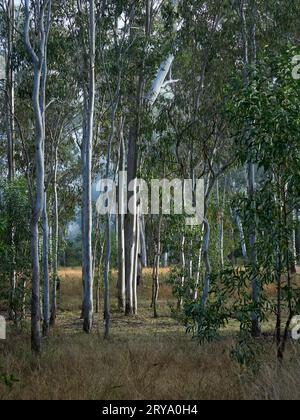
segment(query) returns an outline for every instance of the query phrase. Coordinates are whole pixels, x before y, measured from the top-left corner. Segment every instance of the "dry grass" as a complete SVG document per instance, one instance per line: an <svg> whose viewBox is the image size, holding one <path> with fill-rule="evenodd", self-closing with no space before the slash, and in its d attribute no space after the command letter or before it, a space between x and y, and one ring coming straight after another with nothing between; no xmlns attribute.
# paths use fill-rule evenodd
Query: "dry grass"
<svg viewBox="0 0 300 420"><path fill-rule="evenodd" d="M151 294L151 271L145 272L143 285L139 291L140 298L139 315L134 318L125 318L116 311L116 301L113 297L112 306L113 310L111 336L107 342L102 339L102 322L99 315L95 318L94 333L88 336L82 333L82 323L80 319L81 269L63 269L60 274L62 281L62 300L57 327L43 343L43 354L38 360L31 355L28 333L18 333L10 329L8 339L5 343L0 343L0 364L5 372L13 374L19 381L10 389L0 384L0 400L40 400L49 399L84 400L147 399L151 400L178 399L214 400L267 399L296 399L300 397L299 363L294 358L279 370L271 361L275 359L272 348L264 362L261 372L255 376L241 372L240 368L230 359L229 352L232 343L229 338L217 343L200 347L185 335L184 328L171 319L169 305L175 302L167 282L168 270L163 271L160 294L159 319L155 320L149 305ZM112 286L112 295L116 294Z"/></svg>
<svg viewBox="0 0 300 420"><path fill-rule="evenodd" d="M5 351L5 366L14 371L20 382L9 392L2 387L0 391L0 399L68 399L100 400L127 399L237 399L241 397L241 390L237 375L232 370L232 363L219 346L210 346L202 350L192 342L187 346L186 337L161 337L130 340L113 340L105 343L97 336L89 337L79 334L75 337L53 338L46 343L43 355L39 363L33 359L28 351L28 343L16 340L18 359L12 349Z"/></svg>
<svg viewBox="0 0 300 420"><path fill-rule="evenodd" d="M289 360L288 359L282 367L266 358L259 373L255 376L248 376L243 383L243 396L245 400L256 400L281 401L300 400L300 383L299 372L300 368L299 355L299 351L294 353L294 357Z"/></svg>

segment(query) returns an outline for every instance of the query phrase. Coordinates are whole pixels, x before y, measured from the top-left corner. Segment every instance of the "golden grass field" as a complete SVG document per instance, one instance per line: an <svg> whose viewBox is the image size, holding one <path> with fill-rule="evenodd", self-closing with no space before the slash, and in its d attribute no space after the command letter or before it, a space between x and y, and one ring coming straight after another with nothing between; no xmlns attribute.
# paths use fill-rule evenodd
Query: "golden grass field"
<svg viewBox="0 0 300 420"><path fill-rule="evenodd" d="M57 326L51 333L50 337L43 340L43 352L41 358L37 359L31 355L28 330L21 334L10 327L7 342L0 342L0 365L6 374L13 374L17 380L11 388L0 384L0 400L46 400L94 400L137 399L160 400L168 399L199 400L250 400L254 399L273 400L300 399L300 365L297 346L290 347L284 367L277 366L274 345L267 343L267 353L263 358L261 371L255 375L240 368L230 357L232 331L225 332L224 339L216 343L200 346L187 336L183 327L170 317L170 304L174 303L170 286L166 284L168 270L162 270L158 320L154 318L150 308L151 286L151 271L146 272L144 283L139 292L139 315L134 318L126 318L120 315L116 309L115 290L112 286L112 323L110 340L103 341L101 315L95 315L94 333L88 336L82 332L82 323L80 319L81 299L81 269L61 269L62 286L60 308Z"/></svg>

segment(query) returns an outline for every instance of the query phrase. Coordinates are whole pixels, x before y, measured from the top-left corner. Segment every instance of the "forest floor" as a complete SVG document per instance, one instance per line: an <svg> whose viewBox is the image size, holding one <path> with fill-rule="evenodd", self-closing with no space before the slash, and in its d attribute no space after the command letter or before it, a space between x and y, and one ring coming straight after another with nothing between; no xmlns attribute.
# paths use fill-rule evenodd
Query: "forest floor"
<svg viewBox="0 0 300 420"><path fill-rule="evenodd" d="M146 272L143 286L139 288L139 315L133 318L126 318L118 313L114 287L111 292L113 296L111 334L109 340L103 340L103 324L100 314L95 317L93 334L87 335L82 332L82 323L80 319L81 299L81 268L61 270L62 286L60 308L57 325L48 338L43 340L43 352L40 360L33 357L30 351L29 331L19 332L9 327L7 340L0 342L0 369L8 375L12 375L15 380L7 385L0 385L0 400L12 399L35 400L115 400L119 399L128 400L142 399L153 400L175 399L192 400L233 400L256 399L279 400L300 399L299 353L296 346L289 348L285 366L277 367L274 346L270 340L266 341L266 353L262 358L262 367L257 375L243 369L230 358L230 350L233 345L233 333L236 327L233 322L221 341L200 346L187 335L184 327L171 317L171 306L175 304L171 288L167 282L168 270L162 272L159 306L159 319L154 319L153 312L150 308L151 290L151 271Z"/></svg>

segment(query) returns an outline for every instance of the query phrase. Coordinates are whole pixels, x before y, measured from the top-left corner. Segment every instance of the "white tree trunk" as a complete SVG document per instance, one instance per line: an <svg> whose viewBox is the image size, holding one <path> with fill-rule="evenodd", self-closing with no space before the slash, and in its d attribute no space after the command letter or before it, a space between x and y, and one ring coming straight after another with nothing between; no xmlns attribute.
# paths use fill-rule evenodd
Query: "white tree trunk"
<svg viewBox="0 0 300 420"><path fill-rule="evenodd" d="M125 231L124 208L124 185L123 181L120 176L119 181L119 186L118 190L119 200L118 230L118 293L119 307L125 314L126 307L126 303L125 270ZM124 138L122 134L121 135L122 137L120 147L120 172L124 172L125 166L125 161Z"/></svg>
<svg viewBox="0 0 300 420"><path fill-rule="evenodd" d="M209 257L208 253L209 253L210 231L210 226L208 220L204 219L204 237L203 254L203 258L205 266L206 271L205 272L204 286L201 303L203 307L205 307L208 299L210 288L211 266L209 261Z"/></svg>
<svg viewBox="0 0 300 420"><path fill-rule="evenodd" d="M243 226L239 215L236 213L234 217L235 217L237 227L239 232L241 248L242 252L243 259L245 264L248 262L248 255L246 243Z"/></svg>
<svg viewBox="0 0 300 420"><path fill-rule="evenodd" d="M92 241L92 164L93 146L94 124L95 102L95 32L96 28L95 17L95 7L94 0L88 0L89 8L88 31L89 49L88 54L89 58L88 67L87 107L86 124L86 132L83 141L83 151L84 155L83 170L83 259L84 305L84 319L83 328L85 332L90 333L92 329L93 321L93 274Z"/></svg>
<svg viewBox="0 0 300 420"><path fill-rule="evenodd" d="M54 169L53 190L54 188L53 197L52 222L52 297L51 312L50 324L53 328L56 322L57 308L57 295L58 273L58 244L59 230L58 207L58 192L57 177L58 155L58 145L56 146L55 155Z"/></svg>
<svg viewBox="0 0 300 420"><path fill-rule="evenodd" d="M144 268L147 268L148 264L147 252L146 239L145 220L143 215L141 215L140 220L140 233L141 249L141 254L142 264Z"/></svg>
<svg viewBox="0 0 300 420"><path fill-rule="evenodd" d="M43 213L44 201L45 178L44 157L45 125L45 121L43 111L41 108L41 98L45 98L45 85L43 82L43 71L46 67L46 52L48 36L50 28L51 6L51 0L44 0L40 9L36 23L39 35L39 51L37 55L32 46L30 39L30 29L31 13L29 0L25 0L25 15L24 36L25 46L34 66L34 78L33 101L35 124L35 154L36 176L36 193L33 204L32 221L31 227L32 235L32 290L31 313L31 338L32 350L36 353L40 353L41 349L40 308L40 273L39 250L39 222ZM45 12L48 7L47 23L45 28Z"/></svg>
<svg viewBox="0 0 300 420"><path fill-rule="evenodd" d="M138 205L137 208L135 218L135 248L134 265L133 286L133 297L134 315L137 315L138 309L138 305L137 284L138 276L139 254L139 249L140 227L140 208Z"/></svg>
<svg viewBox="0 0 300 420"><path fill-rule="evenodd" d="M204 228L204 224L202 224L201 236L200 241L201 241L201 245L199 251L198 258L198 262L196 276L196 281L194 295L194 300L196 301L198 298L200 283L201 274L202 262L202 257L203 245L202 247L203 240Z"/></svg>
<svg viewBox="0 0 300 420"><path fill-rule="evenodd" d="M7 7L7 21L8 25L7 42L7 54L6 79L7 113L7 139L8 145L7 149L8 153L8 180L11 181L15 178L15 88L14 86L15 82L15 78L13 66L14 66L13 60L14 50L15 14L15 4L14 0L8 0Z"/></svg>
<svg viewBox="0 0 300 420"><path fill-rule="evenodd" d="M43 239L43 335L44 337L48 336L49 332L50 310L49 306L50 302L49 277L48 241L49 241L49 230L47 208L47 196L45 192L44 197L44 203L42 219Z"/></svg>
<svg viewBox="0 0 300 420"><path fill-rule="evenodd" d="M153 107L160 94L166 80L166 78L170 71L174 60L174 54L169 54L163 61L160 66L156 76L152 82L151 87L146 97L146 101L148 102L150 108L154 108ZM180 0L172 0L172 4L175 12L177 11ZM175 35L178 30L180 25L179 22L175 22L173 26L173 31Z"/></svg>

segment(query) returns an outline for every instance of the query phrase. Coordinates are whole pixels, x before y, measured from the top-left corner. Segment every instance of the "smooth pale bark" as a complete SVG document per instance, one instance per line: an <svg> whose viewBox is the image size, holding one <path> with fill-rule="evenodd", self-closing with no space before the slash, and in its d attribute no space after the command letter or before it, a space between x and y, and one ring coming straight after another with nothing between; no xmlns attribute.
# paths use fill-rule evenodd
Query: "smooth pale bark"
<svg viewBox="0 0 300 420"><path fill-rule="evenodd" d="M129 316L134 314L133 290L134 274L135 249L136 245L136 220L135 215L128 212L125 216L125 262L126 284L126 305L125 314ZM129 139L127 164L128 178L128 185L137 178L137 161L138 157L137 150L137 145L140 128L140 113L141 101L142 81L140 78L139 84L137 104L136 105L138 114L130 130ZM131 200L134 196L134 192L128 192L128 199Z"/></svg>
<svg viewBox="0 0 300 420"><path fill-rule="evenodd" d="M90 333L93 325L93 268L92 245L92 164L93 146L94 124L95 102L95 50L96 46L95 35L96 28L95 17L95 7L94 0L89 0L88 5L88 55L88 64L87 99L86 131L83 141L83 152L84 156L83 163L83 278L84 288L83 311L83 329L86 333Z"/></svg>
<svg viewBox="0 0 300 420"><path fill-rule="evenodd" d="M134 283L136 282L135 273L135 267L137 242L136 229L137 231L136 214L132 214L129 211L125 218L125 237L126 253L125 251L126 259L126 263L125 267L126 271L126 306L125 315L132 315L134 314L137 303L134 299L136 298L135 293L135 287ZM131 200L135 200L136 196L135 190L132 194L128 194ZM128 172L130 179L132 175L132 171Z"/></svg>
<svg viewBox="0 0 300 420"><path fill-rule="evenodd" d="M125 217L125 231L126 253L125 263L126 277L126 307L125 314L132 315L134 311L133 302L134 267L133 263L136 250L137 241L135 237L135 233L136 227L134 215L128 214ZM128 167L128 183L134 180L137 174L138 154L137 146L140 129L140 115L143 102L145 81L143 72L142 70L139 77L136 101L135 107L131 111L136 116L130 129L128 147L128 157L127 161ZM174 59L173 54L169 54L163 61L157 75L152 82L150 90L145 100L151 110L154 106L156 101L160 94ZM148 37L151 32L151 13L152 9L151 2L147 1L147 14L145 28L145 33ZM180 0L172 0L173 6L176 12ZM174 32L178 31L179 23L174 24ZM131 193L128 198L132 197Z"/></svg>
<svg viewBox="0 0 300 420"><path fill-rule="evenodd" d="M122 178L120 175L119 179L118 194L119 204L118 227L118 297L119 307L125 314L126 306L126 287L125 280L126 282L125 263L125 222L124 215L125 211L124 206L124 183ZM120 154L119 169L119 173L124 173L125 169L125 148L123 132L123 124L121 125Z"/></svg>
<svg viewBox="0 0 300 420"><path fill-rule="evenodd" d="M106 219L106 253L105 257L104 278L104 337L108 339L110 328L110 283L109 279L110 271L111 245L111 214L108 213ZM110 174L111 156L112 143L115 135L115 123L117 108L118 110L120 85L119 83L116 95L118 99L112 104L111 123L111 130L108 141L108 147L106 167L106 179L108 179Z"/></svg>
<svg viewBox="0 0 300 420"><path fill-rule="evenodd" d="M138 205L137 208L135 218L135 226L136 224L135 231L135 246L134 267L134 274L133 279L134 277L133 286L133 299L134 311L134 315L137 315L138 309L138 304L137 285L138 273L139 257L140 248L139 250L140 227L140 208Z"/></svg>
<svg viewBox="0 0 300 420"><path fill-rule="evenodd" d="M152 82L151 87L146 97L146 100L151 109L153 107L159 96L166 80L167 76L170 71L175 58L173 53L171 53L163 60L160 66L156 76ZM176 12L178 8L180 1L178 0L172 0L172 5L174 9L174 12ZM179 28L179 22L175 22L173 26L173 32L175 35Z"/></svg>
<svg viewBox="0 0 300 420"><path fill-rule="evenodd" d="M204 287L201 302L202 306L205 307L206 305L209 294L210 288L211 267L209 259L209 253L210 231L210 226L208 220L204 219L204 236L203 255L203 259L205 266L205 272Z"/></svg>
<svg viewBox="0 0 300 420"><path fill-rule="evenodd" d="M45 192L44 197L44 204L42 218L43 240L43 335L44 337L48 336L49 332L50 320L50 307L49 309L50 301L49 275L49 266L48 251L49 229L48 221L47 206L46 202L47 200L47 196Z"/></svg>
<svg viewBox="0 0 300 420"><path fill-rule="evenodd" d="M45 189L44 195L44 199L42 217L42 235L43 239L42 254L43 276L43 336L49 335L50 311L49 307L50 303L49 270L49 227L47 205L47 195ZM47 52L48 36L48 32L45 32L45 40L44 55L43 59L41 76L40 97L40 107L42 116L43 126L43 156L45 156L46 127L46 87L48 66L47 65ZM50 16L48 16L49 22L50 25Z"/></svg>
<svg viewBox="0 0 300 420"><path fill-rule="evenodd" d="M167 268L169 265L169 253L167 252L166 251L163 255L162 262L163 268Z"/></svg>
<svg viewBox="0 0 300 420"><path fill-rule="evenodd" d="M142 264L144 268L147 268L148 264L147 252L146 237L145 220L143 215L141 215L140 220L140 233L141 251L141 256Z"/></svg>
<svg viewBox="0 0 300 420"><path fill-rule="evenodd" d="M100 297L101 281L102 265L104 254L105 242L103 239L101 246L100 253L99 251L99 256L97 259L97 254L99 250L99 241L101 234L101 232L100 217L97 217L95 232L95 239L93 255L93 277L95 285L96 290L96 294L95 301L96 301L95 312L97 314L99 314L100 310Z"/></svg>
<svg viewBox="0 0 300 420"><path fill-rule="evenodd" d="M202 262L203 240L204 228L204 224L202 224L201 235L200 242L201 240L201 246L199 250L197 270L195 278L196 280L195 284L194 299L196 301L198 299L200 283L201 271L202 266Z"/></svg>
<svg viewBox="0 0 300 420"><path fill-rule="evenodd" d="M58 208L58 192L57 177L58 155L58 144L55 150L55 154L53 188L53 198L52 221L52 257L52 296L51 311L50 324L53 328L56 322L57 308L57 296L58 274L58 241L59 231Z"/></svg>
<svg viewBox="0 0 300 420"><path fill-rule="evenodd" d="M105 241L103 241L101 247L98 263L98 272L96 278L96 306L95 311L98 315L100 312L100 297L101 281L102 265L104 254L105 245Z"/></svg>
<svg viewBox="0 0 300 420"><path fill-rule="evenodd" d="M193 248L193 240L191 240L190 245L190 251L189 266L188 264L189 270L189 279L192 279L193 277L193 260L192 256Z"/></svg>
<svg viewBox="0 0 300 420"><path fill-rule="evenodd" d="M13 64L14 47L15 19L15 4L14 0L9 0L7 4L7 18L8 26L7 39L6 82L7 116L7 142L8 170L8 180L12 182L15 177L15 85L15 78Z"/></svg>
<svg viewBox="0 0 300 420"><path fill-rule="evenodd" d="M100 230L100 218L98 217L96 218L95 237L93 253L93 276L95 282L96 271L97 259L98 244L101 231Z"/></svg>
<svg viewBox="0 0 300 420"><path fill-rule="evenodd" d="M110 284L109 279L110 267L111 245L111 220L110 215L107 215L106 226L106 253L105 257L104 278L104 333L104 337L107 338L109 337L110 327Z"/></svg>
<svg viewBox="0 0 300 420"><path fill-rule="evenodd" d="M294 234L295 238L294 239L295 243L296 259L296 264L299 265L300 263L300 222L299 224L300 216L299 209L296 209L295 212L295 227Z"/></svg>
<svg viewBox="0 0 300 420"><path fill-rule="evenodd" d="M36 192L34 200L32 204L32 221L31 225L32 239L32 290L31 313L31 340L32 350L37 354L41 352L40 301L40 273L39 250L39 222L42 215L44 203L45 173L44 166L44 150L45 132L43 112L41 108L41 97L44 97L42 82L46 46L48 35L50 28L51 4L51 0L44 1L40 9L38 18L39 22L38 28L39 36L39 51L37 55L32 46L30 39L30 23L31 19L30 4L29 0L25 0L25 14L24 37L25 46L28 53L34 66L34 77L33 104L35 124L35 155L36 177ZM45 29L45 12L48 6L48 14L47 25Z"/></svg>
<svg viewBox="0 0 300 420"><path fill-rule="evenodd" d="M238 229L240 240L241 249L243 258L245 264L247 264L248 260L248 253L246 243L245 234L244 236L244 231L241 219L238 213L237 213L233 211L234 216L236 224L236 225Z"/></svg>
<svg viewBox="0 0 300 420"><path fill-rule="evenodd" d="M144 83L142 72L133 78L133 82L136 87L136 92L132 97L130 102L129 113L133 116L129 131L127 157L127 188L136 179L138 166L138 142L140 130L140 115L143 102L142 99L142 95ZM125 281L126 295L125 316L132 316L134 312L133 291L133 287L135 244L135 217L126 207L125 212L124 223L125 245ZM135 6L133 12L130 18L130 26L133 27L135 23ZM128 190L128 201L133 199L134 192ZM134 42L134 32L130 30L130 41ZM151 16L148 14L149 8L147 6L147 19L146 26Z"/></svg>

